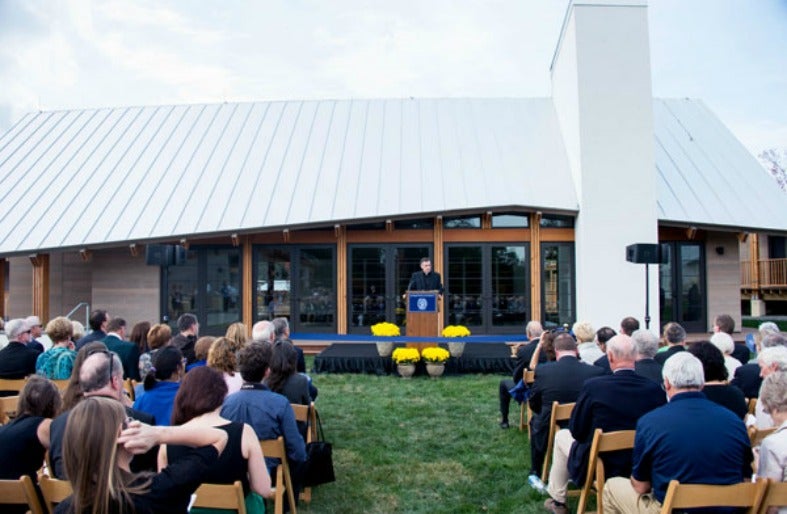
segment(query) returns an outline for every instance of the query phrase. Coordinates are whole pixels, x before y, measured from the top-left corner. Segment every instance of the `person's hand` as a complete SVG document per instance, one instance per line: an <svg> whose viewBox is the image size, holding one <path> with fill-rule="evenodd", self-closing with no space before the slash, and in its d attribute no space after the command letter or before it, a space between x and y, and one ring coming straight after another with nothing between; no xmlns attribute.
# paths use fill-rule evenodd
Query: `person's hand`
<svg viewBox="0 0 787 514"><path fill-rule="evenodd" d="M159 431L157 427L145 424L137 420L132 420L127 424L127 428L123 429L118 439L118 444L124 445L125 449L133 454L144 454L159 443Z"/></svg>

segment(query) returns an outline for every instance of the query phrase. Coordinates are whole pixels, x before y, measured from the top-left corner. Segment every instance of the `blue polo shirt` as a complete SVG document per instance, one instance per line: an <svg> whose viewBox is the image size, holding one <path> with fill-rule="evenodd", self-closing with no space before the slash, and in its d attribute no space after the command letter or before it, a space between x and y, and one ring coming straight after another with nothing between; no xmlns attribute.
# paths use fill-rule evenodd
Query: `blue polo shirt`
<svg viewBox="0 0 787 514"><path fill-rule="evenodd" d="M728 485L741 482L751 477L752 471L751 467L752 455L749 439L743 421L728 409L710 401L700 392L685 392L673 396L669 403L646 414L637 422L633 456L632 477L640 481L650 481L655 498L663 503L670 480L675 479L683 483L694 483Z"/></svg>

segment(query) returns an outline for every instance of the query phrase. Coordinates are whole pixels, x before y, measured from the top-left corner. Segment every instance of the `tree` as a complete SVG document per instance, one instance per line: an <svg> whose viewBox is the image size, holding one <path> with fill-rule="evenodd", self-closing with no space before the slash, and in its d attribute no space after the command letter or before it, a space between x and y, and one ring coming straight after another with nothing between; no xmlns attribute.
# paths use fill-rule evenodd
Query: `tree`
<svg viewBox="0 0 787 514"><path fill-rule="evenodd" d="M759 160L768 171L774 178L781 189L787 192L787 148L780 151L772 148L761 152L758 156Z"/></svg>

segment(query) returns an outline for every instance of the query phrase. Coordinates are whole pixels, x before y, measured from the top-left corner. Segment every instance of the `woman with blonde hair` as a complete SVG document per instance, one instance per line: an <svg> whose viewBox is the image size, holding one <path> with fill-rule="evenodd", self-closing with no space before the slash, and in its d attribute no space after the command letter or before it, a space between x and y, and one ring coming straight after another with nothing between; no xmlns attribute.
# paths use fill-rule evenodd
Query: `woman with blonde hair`
<svg viewBox="0 0 787 514"><path fill-rule="evenodd" d="M577 341L577 350L579 355L579 359L583 362L592 365L595 361L604 356L604 352L600 349L595 341L595 331L591 323L584 321L578 321L572 326L572 331Z"/></svg>
<svg viewBox="0 0 787 514"><path fill-rule="evenodd" d="M248 339L246 326L240 322L236 322L231 324L228 328L225 335L226 338L231 341L235 352L239 351L247 344Z"/></svg>
<svg viewBox="0 0 787 514"><path fill-rule="evenodd" d="M53 343L52 347L38 356L36 363L36 373L46 378L54 380L66 380L70 378L76 356L72 339L73 335L72 323L68 318L61 316L50 320L46 327L45 331Z"/></svg>
<svg viewBox="0 0 787 514"><path fill-rule="evenodd" d="M139 362L139 369L140 377L146 377L150 369L152 358L156 351L161 348L170 344L172 337L172 332L170 327L165 324L154 324L147 333L147 343L150 350L140 355Z"/></svg>
<svg viewBox="0 0 787 514"><path fill-rule="evenodd" d="M227 442L227 434L223 430L186 423L179 427L153 427L127 418L124 410L120 403L112 399L101 397L87 397L69 415L64 436L64 466L73 491L72 495L56 507L55 513L79 513L108 514L112 512L152 513L156 512L185 513L191 496L203 481L208 471L215 465ZM161 470L158 474L133 474L129 466L133 455L145 452L154 446L162 444L182 444L193 448L187 456Z"/></svg>
<svg viewBox="0 0 787 514"><path fill-rule="evenodd" d="M241 376L237 371L237 352L235 347L235 343L226 337L222 337L215 340L208 351L207 366L222 372L228 391L228 395L233 393L239 391L243 384L243 380Z"/></svg>

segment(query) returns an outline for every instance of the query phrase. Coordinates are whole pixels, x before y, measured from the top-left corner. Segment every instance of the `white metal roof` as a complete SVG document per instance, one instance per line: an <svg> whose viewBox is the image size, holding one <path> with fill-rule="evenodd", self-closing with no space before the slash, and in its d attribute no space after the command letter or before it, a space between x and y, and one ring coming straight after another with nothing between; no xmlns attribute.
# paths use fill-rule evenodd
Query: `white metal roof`
<svg viewBox="0 0 787 514"><path fill-rule="evenodd" d="M294 101L121 108L29 113L0 139L0 256L61 248L79 248L238 232L495 208L518 207L571 212L578 211L577 198L553 105L551 99L434 99ZM737 140L700 102L688 100L655 100L654 104L659 216L662 221L714 226L787 230L784 195Z"/></svg>
<svg viewBox="0 0 787 514"><path fill-rule="evenodd" d="M783 232L787 230L787 196L757 161L701 101L690 99L654 99L655 156L658 190L658 214L661 221L686 225Z"/></svg>

